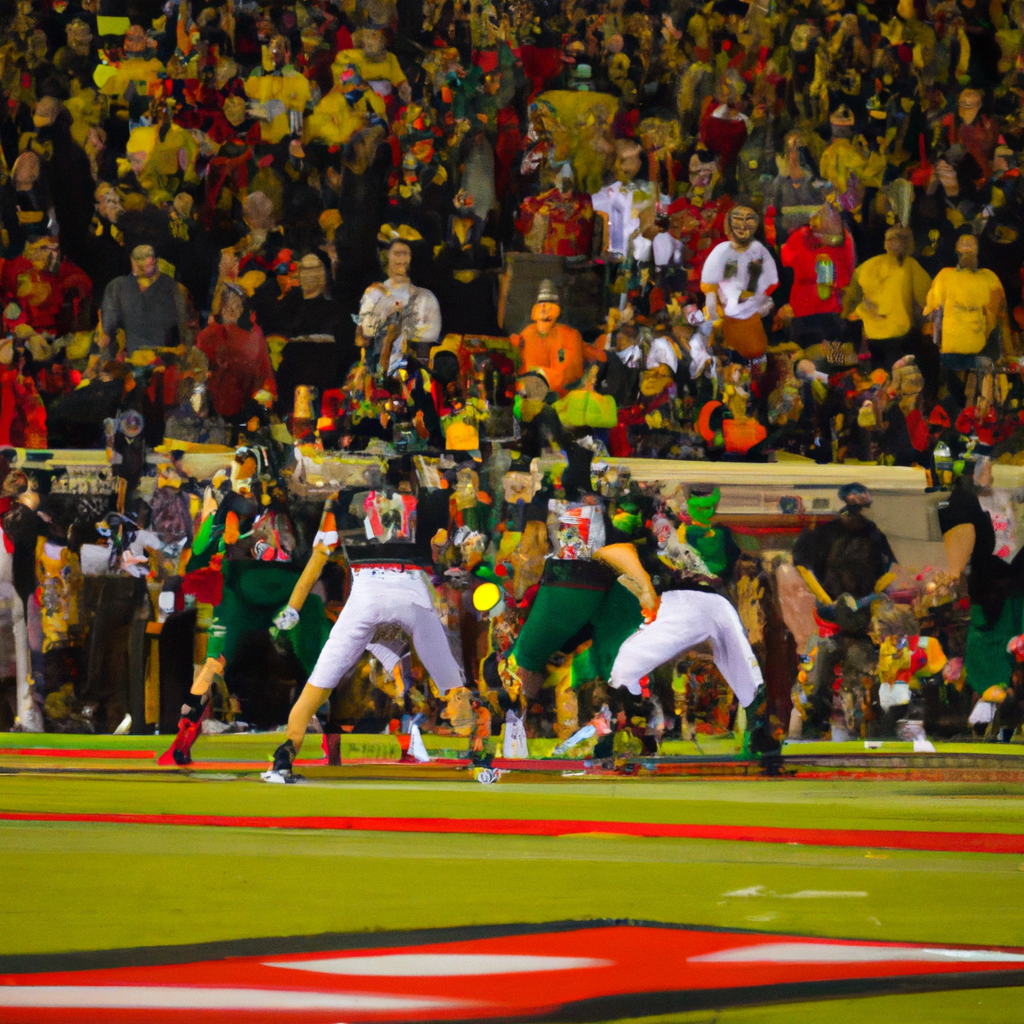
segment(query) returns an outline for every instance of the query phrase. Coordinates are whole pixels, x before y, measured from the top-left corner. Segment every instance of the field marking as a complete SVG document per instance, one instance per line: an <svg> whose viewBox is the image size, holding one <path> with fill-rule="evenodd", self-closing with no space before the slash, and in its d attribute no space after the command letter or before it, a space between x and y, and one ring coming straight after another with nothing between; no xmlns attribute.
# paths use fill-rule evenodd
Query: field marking
<svg viewBox="0 0 1024 1024"><path fill-rule="evenodd" d="M939 852L1024 854L1024 834L879 830L869 829L829 829L607 821L603 822L542 819L506 819L324 816L241 816L233 815L39 812L25 811L2 811L0 820L45 822L168 825L247 828L414 833L467 834L558 837L598 832L609 835L715 840L831 847L876 848Z"/></svg>
<svg viewBox="0 0 1024 1024"><path fill-rule="evenodd" d="M265 966L344 976L421 978L428 977L463 977L560 971L575 971L583 969L615 966L615 961L595 958L506 954L402 953L315 959L298 961L266 961Z"/></svg>
<svg viewBox="0 0 1024 1024"><path fill-rule="evenodd" d="M723 893L723 897L744 898L807 899L858 898L865 898L870 894L865 891L850 891L802 890L791 893L778 893L760 885Z"/></svg>
<svg viewBox="0 0 1024 1024"><path fill-rule="evenodd" d="M337 1012L417 1011L470 1006L471 1002L459 999L387 996L382 994L313 992L178 985L67 985L0 986L0 1008L138 1009L285 1011L318 1010Z"/></svg>
<svg viewBox="0 0 1024 1024"><path fill-rule="evenodd" d="M690 963L798 964L911 963L1024 963L1024 955L997 950L922 948L901 948L894 946L874 946L821 942L776 942L722 950L687 958Z"/></svg>

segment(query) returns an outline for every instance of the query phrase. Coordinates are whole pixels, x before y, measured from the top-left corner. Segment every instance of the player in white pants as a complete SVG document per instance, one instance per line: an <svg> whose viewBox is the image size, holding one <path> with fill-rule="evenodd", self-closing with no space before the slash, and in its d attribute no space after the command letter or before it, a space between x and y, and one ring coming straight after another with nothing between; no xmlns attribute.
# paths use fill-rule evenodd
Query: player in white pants
<svg viewBox="0 0 1024 1024"><path fill-rule="evenodd" d="M394 622L410 635L417 655L441 693L464 684L463 672L450 649L444 629L435 611L422 569L412 564L381 563L374 565L354 565L352 589L305 686L290 713L286 733L287 739L275 753L274 767L262 777L267 781L294 782L291 766L301 746L309 721L337 685L357 664L367 649L376 655L378 646L372 643L377 626Z"/></svg>
<svg viewBox="0 0 1024 1024"><path fill-rule="evenodd" d="M716 594L693 590L677 590L664 593L655 620L643 626L622 644L611 670L610 685L624 688L638 696L641 692L640 680L659 666L671 660L686 650L705 641L710 641L714 662L743 707L749 707L763 684L763 677L738 614L726 599Z"/></svg>
<svg viewBox="0 0 1024 1024"><path fill-rule="evenodd" d="M450 649L444 629L434 609L429 591L422 572L354 566L352 591L337 620L308 680L308 684L325 690L335 688L340 680L354 668L368 647L376 655L372 640L377 627L383 623L395 623L410 635L418 657L441 693L464 684L462 672Z"/></svg>

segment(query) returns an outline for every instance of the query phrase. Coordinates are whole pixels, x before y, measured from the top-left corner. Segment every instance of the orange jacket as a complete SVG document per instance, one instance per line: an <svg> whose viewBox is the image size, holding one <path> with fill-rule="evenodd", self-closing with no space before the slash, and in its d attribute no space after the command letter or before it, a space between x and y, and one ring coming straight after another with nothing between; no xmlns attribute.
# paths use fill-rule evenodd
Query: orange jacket
<svg viewBox="0 0 1024 1024"><path fill-rule="evenodd" d="M584 342L579 332L565 324L555 323L547 334L542 337L535 325L531 323L518 335L511 335L511 343L518 349L520 357L520 372L542 369L551 388L563 395L583 376L584 362Z"/></svg>

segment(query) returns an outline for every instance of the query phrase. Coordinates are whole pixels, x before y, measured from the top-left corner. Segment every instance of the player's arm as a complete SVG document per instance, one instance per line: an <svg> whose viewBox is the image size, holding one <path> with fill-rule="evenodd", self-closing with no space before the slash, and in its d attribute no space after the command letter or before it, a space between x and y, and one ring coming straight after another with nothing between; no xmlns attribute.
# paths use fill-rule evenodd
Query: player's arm
<svg viewBox="0 0 1024 1024"><path fill-rule="evenodd" d="M334 500L338 497L336 492L325 504L319 528L314 540L312 553L294 587L288 602L275 616L273 624L277 629L286 631L294 628L298 624L301 610L310 592L318 581L326 564L338 543L338 533L333 508Z"/></svg>

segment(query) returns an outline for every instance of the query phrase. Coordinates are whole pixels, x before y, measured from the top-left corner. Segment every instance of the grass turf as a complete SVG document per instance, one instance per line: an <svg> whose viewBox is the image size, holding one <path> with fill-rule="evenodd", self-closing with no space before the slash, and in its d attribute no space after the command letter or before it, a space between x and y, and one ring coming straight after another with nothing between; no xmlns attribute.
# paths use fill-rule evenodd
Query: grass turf
<svg viewBox="0 0 1024 1024"><path fill-rule="evenodd" d="M312 780L298 787L267 786L254 777L204 778L182 775L100 778L83 775L11 775L0 785L0 811L262 815L277 816L324 815L604 820L826 828L900 829L934 831L1021 832L1024 783L974 784L776 780L761 779L728 781L561 778L539 781L515 772L490 787L473 783L467 770L466 781L436 782Z"/></svg>
<svg viewBox="0 0 1024 1024"><path fill-rule="evenodd" d="M762 844L588 836L564 838L373 834L125 825L0 822L0 875L8 881L0 918L0 954L170 944L289 934L619 917L853 938L1024 946L1024 863L1016 856L833 849ZM76 776L13 775L0 780L1 810L537 817L805 826L1020 831L1024 786L767 781L719 782L569 779L552 783L361 783L326 781L294 787L265 786L251 779L94 779ZM940 1024L980 1021L1024 1024L1024 991L990 990L879 998L682 1015L665 1019L700 1024L916 1022Z"/></svg>
<svg viewBox="0 0 1024 1024"><path fill-rule="evenodd" d="M0 733L0 757L7 750L41 748L69 750L149 750L158 755L168 748L173 737L165 735L124 736L59 734ZM200 736L193 748L194 759L269 760L276 746L284 740L283 732ZM839 743L799 740L784 742L783 754L798 756L839 756L878 757L913 754L913 743L886 739L880 748L867 749L861 741ZM699 737L699 746L692 741L665 740L660 752L668 756L729 758L737 756L738 743L731 734ZM370 734L342 734L342 757L397 759L400 751L396 737ZM1009 744L978 742L936 742L937 752L942 755L959 754L977 757L1024 755L1024 737ZM421 738L433 756L466 757L469 739L426 734ZM554 739L534 739L529 741L532 758L549 757L558 741ZM321 756L320 736L310 735L304 743L301 755L312 759ZM571 760L578 752L570 751L567 757Z"/></svg>

